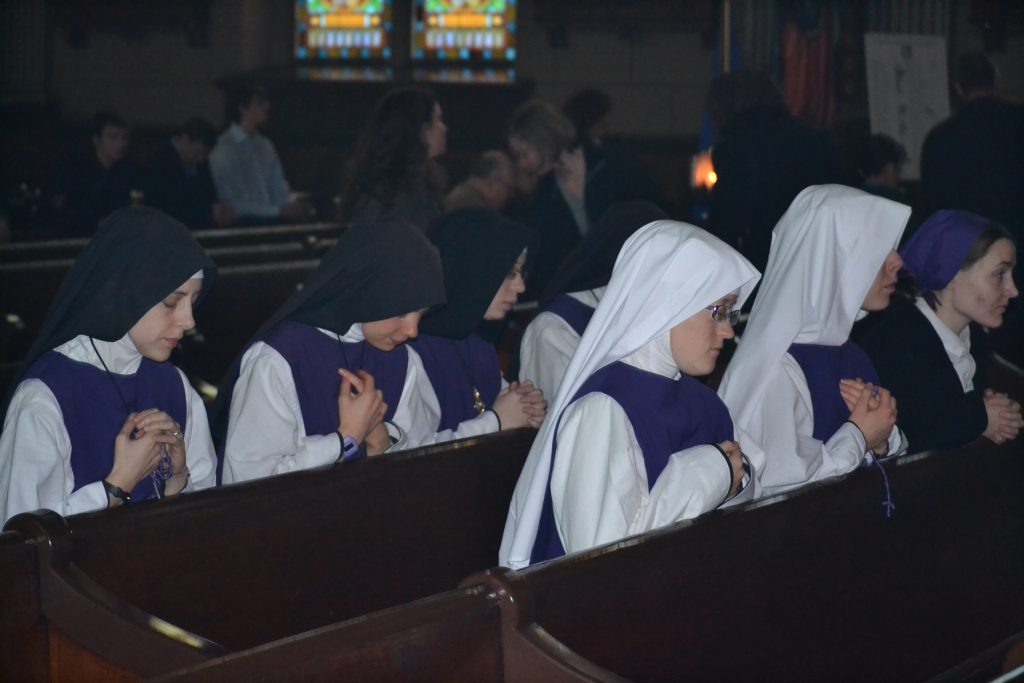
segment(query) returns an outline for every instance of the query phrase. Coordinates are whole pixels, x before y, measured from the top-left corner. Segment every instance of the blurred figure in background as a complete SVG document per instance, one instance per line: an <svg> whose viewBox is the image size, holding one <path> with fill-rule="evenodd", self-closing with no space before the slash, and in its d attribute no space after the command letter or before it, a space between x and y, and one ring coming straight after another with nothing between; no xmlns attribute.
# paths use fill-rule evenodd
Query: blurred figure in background
<svg viewBox="0 0 1024 683"><path fill-rule="evenodd" d="M482 153L473 166L467 179L457 185L449 192L444 201L444 209L446 213L466 208L487 208L500 213L506 206L511 196L514 178L512 162L503 150L489 150Z"/></svg>
<svg viewBox="0 0 1024 683"><path fill-rule="evenodd" d="M209 163L219 199L228 204L241 223L300 222L311 220L315 213L307 200L291 200L291 192L279 158L272 142L262 134L261 130L269 121L270 103L266 90L258 85L246 84L231 92L228 97L227 110L231 125L220 136L210 156Z"/></svg>
<svg viewBox="0 0 1024 683"><path fill-rule="evenodd" d="M891 137L883 134L875 134L868 140L864 151L860 171L863 181L859 188L874 195L906 203L900 188L902 166L907 160L906 150Z"/></svg>
<svg viewBox="0 0 1024 683"><path fill-rule="evenodd" d="M135 165L128 157L130 137L128 124L114 112L102 111L94 116L90 148L82 153L69 155L65 163L57 168L50 190L50 222L68 236L91 236L95 231L100 221L115 210L131 203L133 190L137 190L138 173Z"/></svg>
<svg viewBox="0 0 1024 683"><path fill-rule="evenodd" d="M216 142L216 134L212 124L201 118L193 118L188 120L154 156L147 169L144 178L145 203L163 211L193 230L217 227L228 227L234 221L235 215L229 203L218 200L208 162L209 152Z"/></svg>

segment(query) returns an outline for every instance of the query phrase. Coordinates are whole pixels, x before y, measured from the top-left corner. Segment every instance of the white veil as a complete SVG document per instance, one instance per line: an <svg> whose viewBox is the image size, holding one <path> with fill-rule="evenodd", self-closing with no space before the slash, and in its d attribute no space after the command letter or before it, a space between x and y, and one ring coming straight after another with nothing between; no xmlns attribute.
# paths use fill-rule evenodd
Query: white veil
<svg viewBox="0 0 1024 683"><path fill-rule="evenodd" d="M670 329L731 292L739 291L738 308L750 294L759 278L759 273L744 257L720 240L701 229L685 223L663 220L645 225L626 241L618 257L611 279L549 408L548 415L534 442L514 492L499 555L499 564L518 569L529 564L547 487L551 463L551 448L558 418L583 383L596 371L633 353L667 333Z"/></svg>
<svg viewBox="0 0 1024 683"><path fill-rule="evenodd" d="M839 184L806 187L796 198L775 227L766 271L745 332L719 386L719 393L737 424L749 432L760 411L760 406L771 373L766 370L777 366L792 343L840 345L846 342L866 296L888 253L896 248L911 211L908 206Z"/></svg>

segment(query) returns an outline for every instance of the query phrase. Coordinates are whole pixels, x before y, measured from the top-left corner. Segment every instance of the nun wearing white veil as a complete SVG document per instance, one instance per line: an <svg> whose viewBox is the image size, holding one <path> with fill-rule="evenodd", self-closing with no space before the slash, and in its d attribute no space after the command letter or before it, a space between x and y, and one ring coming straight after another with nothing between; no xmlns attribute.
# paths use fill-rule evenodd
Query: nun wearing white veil
<svg viewBox="0 0 1024 683"><path fill-rule="evenodd" d="M760 275L739 253L705 231L685 223L663 220L647 224L625 242L606 290L568 368L551 409L533 445L514 493L498 558L501 565L514 568L603 544L712 510L727 500L746 500L756 495L756 474L762 454L748 451L745 436L739 446L729 413L714 392L690 376L710 373L725 340L733 336L732 321Z"/></svg>
<svg viewBox="0 0 1024 683"><path fill-rule="evenodd" d="M909 207L843 185L810 186L798 195L775 228L767 268L746 329L718 390L738 425L762 448L767 458L760 482L765 496L786 491L816 480L851 472L873 452L880 457L904 451L906 446L896 425L896 406L888 391L878 386L878 375L864 351L848 340L853 323L867 312L887 308L902 261L895 250L910 213Z"/></svg>

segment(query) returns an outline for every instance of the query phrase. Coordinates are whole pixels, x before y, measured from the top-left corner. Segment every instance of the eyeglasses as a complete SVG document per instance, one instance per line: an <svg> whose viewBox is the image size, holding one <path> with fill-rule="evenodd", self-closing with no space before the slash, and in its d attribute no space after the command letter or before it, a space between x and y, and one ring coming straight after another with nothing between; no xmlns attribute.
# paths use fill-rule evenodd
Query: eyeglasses
<svg viewBox="0 0 1024 683"><path fill-rule="evenodd" d="M733 310L731 305L725 304L715 305L705 307L711 312L711 316L714 321L720 323L728 323L733 326L739 323L741 314L739 309Z"/></svg>

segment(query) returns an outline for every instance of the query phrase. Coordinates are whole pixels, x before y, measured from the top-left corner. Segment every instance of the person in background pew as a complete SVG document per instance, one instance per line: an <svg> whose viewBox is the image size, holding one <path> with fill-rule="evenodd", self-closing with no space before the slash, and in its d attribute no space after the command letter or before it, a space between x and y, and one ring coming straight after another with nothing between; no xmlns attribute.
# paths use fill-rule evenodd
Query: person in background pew
<svg viewBox="0 0 1024 683"><path fill-rule="evenodd" d="M236 217L229 203L218 200L209 165L207 161L209 152L216 142L216 134L212 125L202 118L190 118L160 149L149 163L144 176L144 195L146 203L167 213L193 230L229 227Z"/></svg>
<svg viewBox="0 0 1024 683"><path fill-rule="evenodd" d="M140 189L139 174L135 162L129 155L130 133L127 122L114 112L102 111L95 115L92 126L91 144L88 150L67 155L56 170L49 190L48 220L59 226L65 237L90 237L96 232L98 224L113 211L131 204L134 193Z"/></svg>
<svg viewBox="0 0 1024 683"><path fill-rule="evenodd" d="M396 218L412 223L425 233L431 221L442 215L440 199L443 195L444 175L436 160L446 152L447 128L443 120L442 110L433 93L422 87L405 87L388 92L377 104L359 138L341 197L341 224L374 222L387 218Z"/></svg>
<svg viewBox="0 0 1024 683"><path fill-rule="evenodd" d="M711 373L724 341L732 337L734 318L759 279L759 272L735 250L700 228L672 221L657 221L640 229L624 244L611 279L567 371L548 418L534 442L513 496L498 559L501 565L516 568L619 539L709 511L730 500L737 502L755 497L762 456L735 428L724 403L712 391L692 377Z"/></svg>
<svg viewBox="0 0 1024 683"><path fill-rule="evenodd" d="M765 495L786 491L827 477L846 474L875 454L879 457L904 452L906 445L896 424L896 402L880 382L869 357L848 338L856 317L888 307L902 261L895 250L910 213L910 207L842 185L811 186L800 193L775 228L766 272L745 331L718 390L738 423L768 455L761 481Z"/></svg>
<svg viewBox="0 0 1024 683"><path fill-rule="evenodd" d="M120 208L107 219L69 272L27 357L20 381L5 407L4 429L0 439L0 509L5 520L17 513L44 507L69 515L212 486L215 480L215 456L203 403L182 372L167 361L184 334L194 327L193 308L213 283L216 269L187 228L155 209L140 207Z"/></svg>
<svg viewBox="0 0 1024 683"><path fill-rule="evenodd" d="M503 150L487 150L480 155L471 168L469 176L450 191L445 198L443 205L444 211L448 213L466 208L483 207L499 212L503 211L511 198L514 182L514 172L511 160Z"/></svg>
<svg viewBox="0 0 1024 683"><path fill-rule="evenodd" d="M881 380L900 404L899 425L907 436L914 452L959 446L983 436L999 444L1016 438L1023 424L1020 404L987 387L988 338L984 328L1000 328L1009 301L1019 294L1012 275L1017 253L1010 233L1000 225L965 211L941 210L922 224L901 252L904 268L898 295L889 308L863 322L857 338L877 368Z"/></svg>
<svg viewBox="0 0 1024 683"><path fill-rule="evenodd" d="M532 381L547 397L553 397L610 278L618 254L625 240L641 227L651 222L669 218L660 208L650 202L636 201L613 205L600 218L591 232L586 235L561 264L539 300L540 313L527 326L520 344L520 363L518 374L519 379Z"/></svg>
<svg viewBox="0 0 1024 683"><path fill-rule="evenodd" d="M407 445L400 426L415 383L424 381L421 367L405 343L417 335L420 318L427 310L444 302L443 278L439 256L424 235L410 223L395 220L350 226L305 283L257 333L224 383L215 415L215 431L224 434L223 482L231 483L309 468Z"/></svg>
<svg viewBox="0 0 1024 683"><path fill-rule="evenodd" d="M510 311L525 288L526 247L530 236L526 228L487 209L460 210L444 217L431 230L430 237L440 252L443 265L447 304L424 317L420 328L423 333L411 345L421 361L429 381L417 383L414 388L423 395L418 403L426 414L409 422L410 440L417 444L528 426L539 427L546 413L546 402L542 393L529 382L508 384L503 378L496 349L474 332L482 322L502 320Z"/></svg>
<svg viewBox="0 0 1024 683"><path fill-rule="evenodd" d="M538 239L532 250L533 267L527 296L534 299L544 290L561 262L612 204L632 200L647 200L662 206L668 206L662 192L644 169L619 155L611 154L588 139L581 139L570 120L556 108L541 100L531 100L520 106L512 115L508 132L508 148L520 174L531 181L533 188L528 224L538 231Z"/></svg>
<svg viewBox="0 0 1024 683"><path fill-rule="evenodd" d="M232 123L220 136L209 156L209 165L220 201L226 203L241 224L261 224L277 222L299 223L313 219L316 212L306 199L293 199L280 159L272 142L260 132L268 124L270 113L270 101L266 90L261 85L243 84L229 92L226 103L227 117Z"/></svg>

